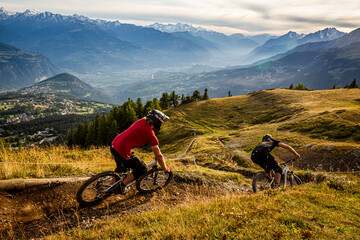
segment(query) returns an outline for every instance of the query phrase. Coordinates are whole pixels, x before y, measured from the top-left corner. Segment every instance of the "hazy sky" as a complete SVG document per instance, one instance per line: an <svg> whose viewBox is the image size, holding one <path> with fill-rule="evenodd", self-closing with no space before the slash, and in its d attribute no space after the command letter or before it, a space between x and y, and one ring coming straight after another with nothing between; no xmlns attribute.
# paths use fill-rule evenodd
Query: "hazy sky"
<svg viewBox="0 0 360 240"><path fill-rule="evenodd" d="M265 33L280 35L284 34L291 30L300 33L309 33L329 27L335 27L339 30L349 32L360 27L360 0L243 0L125 0L29 0L0 0L0 6L9 11L23 12L27 9L36 9L42 12L47 11L67 15L79 14L92 18L112 20L118 20L124 23L133 23L137 25L147 25L157 22L165 24L170 23L186 23L229 34L234 33L256 34Z"/></svg>

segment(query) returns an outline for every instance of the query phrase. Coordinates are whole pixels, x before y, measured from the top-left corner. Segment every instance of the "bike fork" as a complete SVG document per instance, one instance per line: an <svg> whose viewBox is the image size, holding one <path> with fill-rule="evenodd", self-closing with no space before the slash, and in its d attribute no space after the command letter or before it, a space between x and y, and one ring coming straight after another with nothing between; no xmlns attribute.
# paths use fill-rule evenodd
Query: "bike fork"
<svg viewBox="0 0 360 240"><path fill-rule="evenodd" d="M286 189L287 183L287 172L285 172L284 177L284 184L283 188Z"/></svg>

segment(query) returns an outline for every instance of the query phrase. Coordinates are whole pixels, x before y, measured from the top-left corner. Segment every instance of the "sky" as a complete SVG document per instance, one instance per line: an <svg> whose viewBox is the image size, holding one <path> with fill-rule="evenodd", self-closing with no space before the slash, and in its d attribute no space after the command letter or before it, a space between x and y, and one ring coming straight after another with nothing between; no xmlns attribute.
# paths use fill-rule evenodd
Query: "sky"
<svg viewBox="0 0 360 240"><path fill-rule="evenodd" d="M241 33L248 35L252 35L265 33L275 35L282 35L290 31L308 34L329 27L334 27L343 32L350 32L360 27L360 0L243 0L125 0L4 0L0 0L0 6L8 11L23 12L28 9L36 9L42 12L48 11L54 13L69 15L77 14L96 19L117 20L123 23L131 23L141 26L149 25L156 22L164 24L187 23L196 27L200 26L210 30L221 32L226 34Z"/></svg>

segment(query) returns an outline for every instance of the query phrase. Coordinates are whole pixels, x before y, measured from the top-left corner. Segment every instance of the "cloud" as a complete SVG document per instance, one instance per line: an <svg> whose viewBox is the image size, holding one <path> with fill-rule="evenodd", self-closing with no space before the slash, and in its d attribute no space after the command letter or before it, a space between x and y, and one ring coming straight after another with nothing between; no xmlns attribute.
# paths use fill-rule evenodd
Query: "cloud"
<svg viewBox="0 0 360 240"><path fill-rule="evenodd" d="M50 0L2 0L2 7L8 10L22 11L35 8L41 11L50 11L56 13L72 15L73 14L79 14L95 18L110 19L128 22L136 22L151 23L155 22L166 23L174 23L179 22L212 27L222 28L228 31L250 33L263 33L282 34L290 30L302 32L312 32L324 27L336 27L351 30L360 25L360 17L359 13L360 5L360 1L346 0L341 1L329 0L291 0L293 1L283 0L205 0L130 0L64 0L60 1Z"/></svg>

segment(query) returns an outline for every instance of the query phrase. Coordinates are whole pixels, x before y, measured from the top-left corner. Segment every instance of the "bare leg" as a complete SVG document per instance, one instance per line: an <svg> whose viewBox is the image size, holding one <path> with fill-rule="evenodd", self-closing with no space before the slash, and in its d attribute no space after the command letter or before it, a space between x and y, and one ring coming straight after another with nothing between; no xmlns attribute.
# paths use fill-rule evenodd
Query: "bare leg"
<svg viewBox="0 0 360 240"><path fill-rule="evenodd" d="M127 177L123 180L123 184L126 185L127 185L133 181L134 179L134 175L131 173L127 175Z"/></svg>
<svg viewBox="0 0 360 240"><path fill-rule="evenodd" d="M276 184L280 184L281 174L282 173L276 173L275 176L275 182Z"/></svg>

